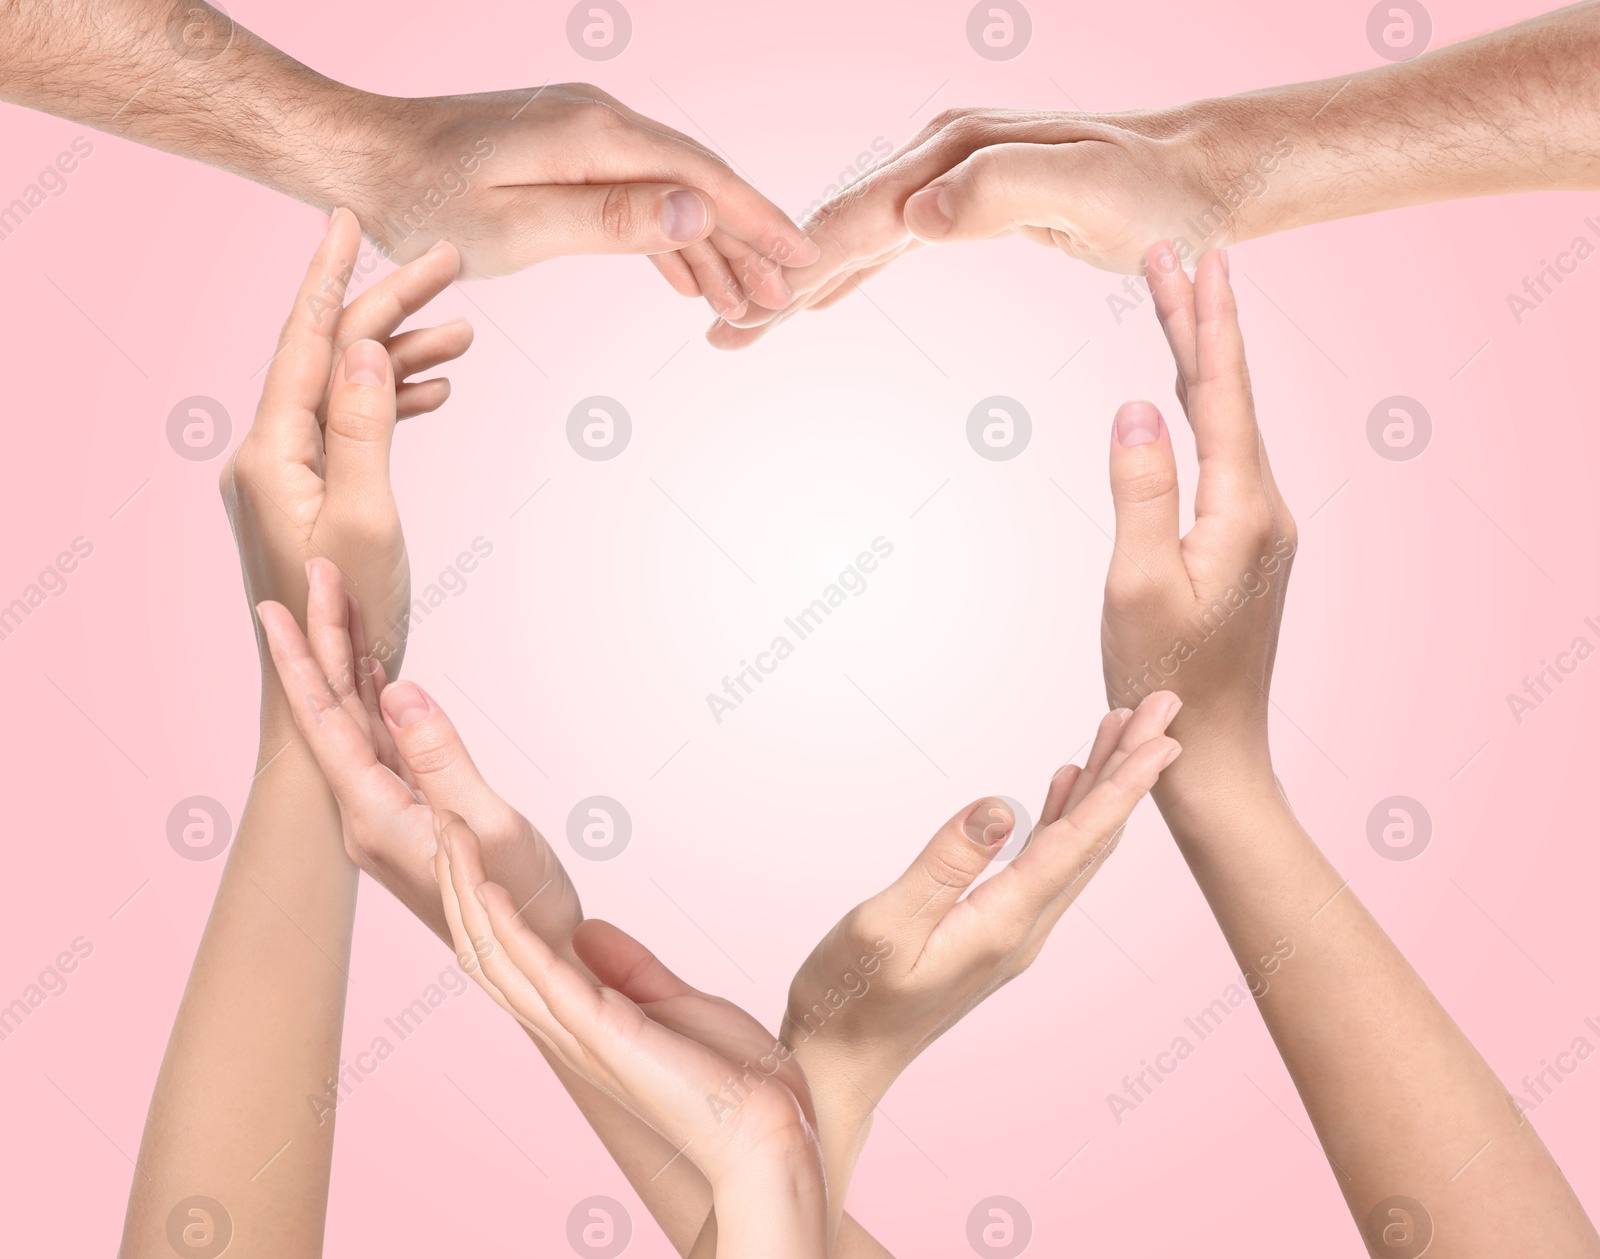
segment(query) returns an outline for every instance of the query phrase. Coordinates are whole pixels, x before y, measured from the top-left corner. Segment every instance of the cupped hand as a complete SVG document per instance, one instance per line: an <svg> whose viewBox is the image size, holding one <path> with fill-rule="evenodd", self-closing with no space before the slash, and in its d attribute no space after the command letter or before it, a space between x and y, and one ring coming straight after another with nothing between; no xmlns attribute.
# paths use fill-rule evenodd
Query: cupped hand
<svg viewBox="0 0 1600 1259"><path fill-rule="evenodd" d="M668 970L648 949L615 927L591 919L574 936L575 953L594 979L562 957L525 924L512 893L486 877L478 835L459 817L441 813L436 869L445 912L459 954L491 997L532 1032L563 1062L667 1138L708 1177L715 1196L726 1183L746 1178L754 1165L778 1169L777 1179L798 1178L812 1204L819 1236L825 1222L820 1153L806 1080L786 1049L731 1003L696 990ZM781 1228L775 1227L771 1253L792 1253Z"/></svg>
<svg viewBox="0 0 1600 1259"><path fill-rule="evenodd" d="M1065 766L1051 780L1038 823L1022 852L995 876L973 887L1009 839L1015 820L1009 807L995 797L979 801L949 820L899 880L846 915L813 950L791 984L782 1033L816 1090L828 1141L830 1116L845 1115L859 1123L911 1061L976 1005L1031 964L1058 920L1115 847L1128 816L1181 750L1164 732L1180 704L1174 695L1159 692L1133 711L1116 710L1103 719L1084 767Z"/></svg>
<svg viewBox="0 0 1600 1259"><path fill-rule="evenodd" d="M578 896L564 868L540 833L484 781L447 716L419 685L406 681L387 684L384 664L367 654L360 610L331 563L316 559L308 564L307 634L280 603L263 602L258 613L294 719L339 803L346 849L352 860L385 886L442 939L451 940L434 879L437 814L443 809L468 819L483 838L483 853L496 881L515 895L523 920L555 948L570 955L572 934L582 917Z"/></svg>
<svg viewBox="0 0 1600 1259"><path fill-rule="evenodd" d="M459 246L468 278L502 275L562 254L647 253L680 294L706 297L718 314L741 315L752 298L777 307L789 300L782 267L812 262L818 251L783 212L694 139L634 111L597 87L586 84L557 84L529 90L383 102L361 126L381 139L379 165L355 199L367 232L391 257L410 258L439 238Z"/></svg>
<svg viewBox="0 0 1600 1259"><path fill-rule="evenodd" d="M409 567L400 522L389 482L389 451L396 420L436 410L449 396L449 380L409 380L465 353L473 334L465 320L397 334L399 326L441 292L457 274L457 254L445 244L396 271L347 306L343 302L360 246L360 228L349 210L337 210L302 282L271 362L253 426L222 469L219 485L240 554L246 593L252 605L269 599L298 610L306 605L306 561L320 556L337 565L377 633L391 670L397 670L405 646L405 612L409 602Z"/></svg>
<svg viewBox="0 0 1600 1259"><path fill-rule="evenodd" d="M1173 732L1191 750L1158 794L1162 800L1190 783L1238 781L1241 774L1272 783L1267 737L1268 696L1289 575L1297 545L1297 529L1272 474L1257 422L1226 255L1216 251L1201 258L1193 284L1165 243L1150 249L1147 270L1155 306L1177 365L1177 390L1192 431L1200 464L1192 528L1180 537L1180 497L1171 433L1151 402L1126 402L1117 414L1111 446L1111 484L1116 516L1114 549L1106 584L1102 629L1103 664L1108 697L1113 704L1129 704L1159 688L1180 694L1185 709Z"/></svg>
<svg viewBox="0 0 1600 1259"><path fill-rule="evenodd" d="M876 168L817 210L805 224L820 252L817 262L785 269L784 278L795 297L779 309L758 298L743 315L721 313L707 336L719 349L743 348L774 324L804 309L823 309L840 300L903 253L927 243L950 243L1019 234L1105 270L1136 274L1145 250L1157 238L1179 236L1216 202L1218 160L1207 140L1211 132L1181 110L1154 110L1111 115L1059 112L953 109L942 114Z"/></svg>

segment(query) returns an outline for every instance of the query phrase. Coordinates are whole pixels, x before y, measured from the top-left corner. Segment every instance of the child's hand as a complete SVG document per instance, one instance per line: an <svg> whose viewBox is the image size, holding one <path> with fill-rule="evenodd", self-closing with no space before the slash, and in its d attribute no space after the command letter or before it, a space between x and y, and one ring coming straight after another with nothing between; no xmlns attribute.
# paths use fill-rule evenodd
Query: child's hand
<svg viewBox="0 0 1600 1259"><path fill-rule="evenodd" d="M343 299L362 238L353 214L336 210L284 326L252 428L221 472L220 487L239 549L247 595L252 605L271 599L297 611L306 605L306 561L323 556L343 571L376 637L370 647L395 675L403 655L409 588L408 560L389 480L389 451L396 419L435 410L449 397L448 380L408 381L408 377L460 357L471 343L472 330L464 321L394 335L400 324L440 293L455 277L459 263L453 247L445 244L394 273L346 307Z"/></svg>
<svg viewBox="0 0 1600 1259"><path fill-rule="evenodd" d="M346 849L352 860L388 888L443 940L451 939L434 879L436 811L447 809L468 819L484 838L484 850L495 880L516 895L524 920L556 949L570 954L572 932L582 917L577 893L557 857L537 830L482 779L446 714L413 682L386 683L383 663L363 658L361 613L330 561L309 562L308 638L281 604L266 602L257 610L294 718L339 803Z"/></svg>
<svg viewBox="0 0 1600 1259"><path fill-rule="evenodd" d="M454 814L441 814L435 872L458 955L487 993L541 1040L558 1059L649 1124L704 1173L711 1185L718 1219L718 1255L824 1256L827 1252L824 1184L809 1090L789 1051L738 1006L696 990L670 972L649 950L616 927L591 919L574 936L575 953L599 984L553 950L519 915L516 896L485 876L480 841L471 827Z"/></svg>
<svg viewBox="0 0 1600 1259"><path fill-rule="evenodd" d="M1178 369L1177 385L1200 456L1194 527L1179 537L1179 495L1171 436L1155 407L1147 402L1126 402L1117 415L1111 453L1111 482L1116 514L1115 548L1106 585L1102 632L1103 661L1108 697L1113 706L1130 704L1158 689L1174 690L1185 704L1173 734L1189 749L1182 765L1163 781L1159 796L1225 780L1272 784L1267 738L1268 694L1287 582L1297 540L1295 525L1273 479L1257 424L1225 254L1214 252L1202 257L1193 287L1169 248L1161 243L1147 256L1148 281Z"/></svg>
<svg viewBox="0 0 1600 1259"><path fill-rule="evenodd" d="M850 912L816 947L791 984L783 1034L816 1090L832 1172L835 1140L849 1144L896 1077L924 1048L995 990L1030 966L1056 923L1116 844L1130 813L1181 750L1164 732L1179 702L1164 692L1149 697L1135 713L1119 710L1104 717L1084 769L1066 765L1051 781L1038 824L1024 850L1004 870L964 895L1005 844L1015 820L999 799L983 799L948 821L906 873L892 886Z"/></svg>

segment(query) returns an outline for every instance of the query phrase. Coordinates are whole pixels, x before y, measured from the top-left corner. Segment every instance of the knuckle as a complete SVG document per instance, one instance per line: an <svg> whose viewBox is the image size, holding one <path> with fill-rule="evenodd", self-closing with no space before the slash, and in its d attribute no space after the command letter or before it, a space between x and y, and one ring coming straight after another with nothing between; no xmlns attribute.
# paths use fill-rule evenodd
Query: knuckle
<svg viewBox="0 0 1600 1259"><path fill-rule="evenodd" d="M1118 488L1118 499L1131 504L1147 504L1159 501L1177 491L1177 473L1174 465L1168 464L1136 471L1120 482Z"/></svg>
<svg viewBox="0 0 1600 1259"><path fill-rule="evenodd" d="M630 240L634 234L637 216L632 193L624 184L609 188L599 210L601 231L609 238L618 241Z"/></svg>
<svg viewBox="0 0 1600 1259"><path fill-rule="evenodd" d="M431 724L425 720L410 729L404 752L404 759L413 773L429 776L445 773L456 767L459 758L456 744L441 732L427 727Z"/></svg>

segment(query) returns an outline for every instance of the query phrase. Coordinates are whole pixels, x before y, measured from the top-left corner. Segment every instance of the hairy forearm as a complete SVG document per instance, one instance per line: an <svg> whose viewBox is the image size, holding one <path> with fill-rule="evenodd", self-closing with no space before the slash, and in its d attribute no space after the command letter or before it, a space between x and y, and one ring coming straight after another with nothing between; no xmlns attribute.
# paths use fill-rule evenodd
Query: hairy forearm
<svg viewBox="0 0 1600 1259"><path fill-rule="evenodd" d="M1207 156L1208 183L1231 220L1225 237L1238 241L1317 222L1439 200L1527 191L1600 188L1600 4L1584 3L1406 61L1339 77L1195 103L1174 113Z"/></svg>
<svg viewBox="0 0 1600 1259"><path fill-rule="evenodd" d="M179 4L174 0L11 0L0 5L0 97L236 173L325 209L344 202L348 193L334 173L368 165L376 145L360 124L369 97L319 75L275 49L221 13L198 2Z"/></svg>
<svg viewBox="0 0 1600 1259"><path fill-rule="evenodd" d="M255 779L200 943L153 1094L128 1206L122 1249L123 1256L169 1255L168 1220L179 1203L198 1195L220 1204L233 1226L229 1255L291 1257L321 1254L334 1133L328 1081L338 1075L357 872L342 848L338 810L309 751L296 736L264 741ZM323 1107L308 1105L309 1098L325 1098Z"/></svg>
<svg viewBox="0 0 1600 1259"><path fill-rule="evenodd" d="M1600 1242L1556 1164L1483 1059L1295 818L1280 794L1251 788L1203 799L1161 798L1163 812L1219 922L1316 1129L1357 1225L1365 1230L1377 1204L1400 1196L1423 1204L1439 1236L1451 1238L1451 1258L1524 1253L1571 1256L1600 1254Z"/></svg>

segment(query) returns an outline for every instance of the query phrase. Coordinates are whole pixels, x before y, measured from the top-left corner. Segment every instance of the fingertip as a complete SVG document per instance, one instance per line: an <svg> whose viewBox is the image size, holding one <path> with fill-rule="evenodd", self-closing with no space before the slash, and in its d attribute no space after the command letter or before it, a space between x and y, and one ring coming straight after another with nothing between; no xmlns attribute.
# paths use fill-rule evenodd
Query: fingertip
<svg viewBox="0 0 1600 1259"><path fill-rule="evenodd" d="M1170 240L1160 240L1151 245L1145 256L1145 271L1147 279L1153 277L1171 277L1180 267L1179 261Z"/></svg>
<svg viewBox="0 0 1600 1259"><path fill-rule="evenodd" d="M902 214L905 226L912 234L922 240L936 242L947 236L954 226L954 211L953 200L948 187L944 185L933 185L918 191L906 201Z"/></svg>
<svg viewBox="0 0 1600 1259"><path fill-rule="evenodd" d="M1015 825L1015 816L1011 807L1005 800L998 797L986 797L976 802L968 811L962 823L963 832L971 842L983 849L999 849L1010 835Z"/></svg>
<svg viewBox="0 0 1600 1259"><path fill-rule="evenodd" d="M386 721L394 732L399 733L426 718L436 707L422 687L409 680L400 680L385 687L379 697L379 704Z"/></svg>
<svg viewBox="0 0 1600 1259"><path fill-rule="evenodd" d="M1124 449L1147 445L1160 441L1166 432L1166 426L1159 410L1153 403L1145 400L1133 400L1123 403L1115 415L1114 428L1117 445Z"/></svg>
<svg viewBox="0 0 1600 1259"><path fill-rule="evenodd" d="M391 365L388 352L379 342L369 339L363 339L354 343L347 348L342 361L341 369L345 384L368 387L382 387L389 383Z"/></svg>

